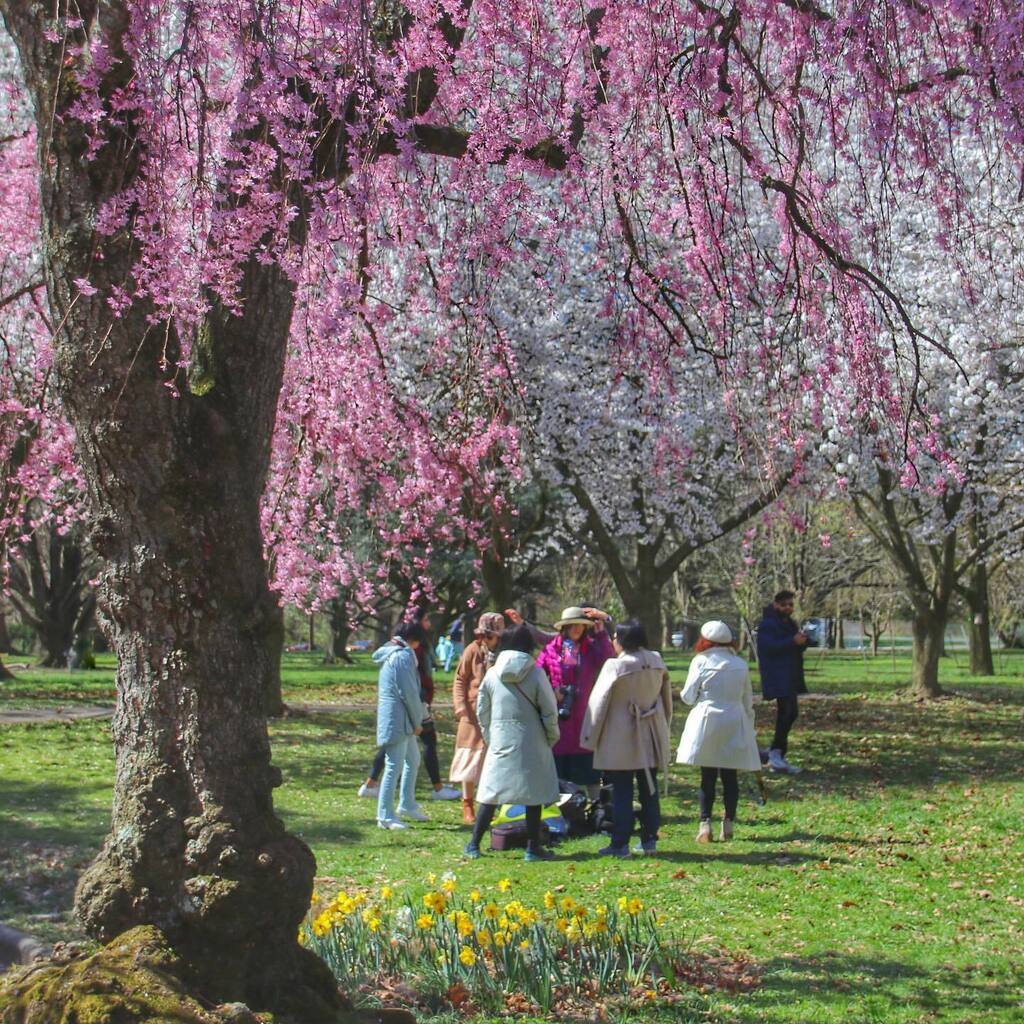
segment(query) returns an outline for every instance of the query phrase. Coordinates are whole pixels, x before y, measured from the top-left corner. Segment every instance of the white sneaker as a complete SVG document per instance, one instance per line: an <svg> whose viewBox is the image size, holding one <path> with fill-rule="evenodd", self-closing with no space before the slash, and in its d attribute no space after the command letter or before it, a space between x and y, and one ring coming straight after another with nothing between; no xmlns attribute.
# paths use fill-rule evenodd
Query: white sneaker
<svg viewBox="0 0 1024 1024"><path fill-rule="evenodd" d="M788 773L790 769L788 764L780 751L774 748L769 750L768 761L768 766L772 771L782 773Z"/></svg>
<svg viewBox="0 0 1024 1024"><path fill-rule="evenodd" d="M461 795L461 791L450 786L443 786L437 790L433 790L430 799L436 801L445 801L458 799Z"/></svg>
<svg viewBox="0 0 1024 1024"><path fill-rule="evenodd" d="M430 820L428 816L417 806L411 809L398 808L395 814L399 817L408 819L412 821L425 822Z"/></svg>
<svg viewBox="0 0 1024 1024"><path fill-rule="evenodd" d="M364 782L359 788L357 794L359 798L376 798L379 793L379 784L370 784Z"/></svg>
<svg viewBox="0 0 1024 1024"><path fill-rule="evenodd" d="M790 774L799 774L803 769L799 767L794 765L786 759L784 757L783 760L786 766L786 771Z"/></svg>
<svg viewBox="0 0 1024 1024"><path fill-rule="evenodd" d="M409 826L396 818L390 819L378 819L378 827L385 830L403 830L408 828Z"/></svg>

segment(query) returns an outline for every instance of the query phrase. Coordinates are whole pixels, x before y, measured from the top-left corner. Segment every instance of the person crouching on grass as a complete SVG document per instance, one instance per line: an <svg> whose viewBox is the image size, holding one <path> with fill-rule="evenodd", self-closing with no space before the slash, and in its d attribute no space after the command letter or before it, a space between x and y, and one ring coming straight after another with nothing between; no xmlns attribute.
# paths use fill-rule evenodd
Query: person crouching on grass
<svg viewBox="0 0 1024 1024"><path fill-rule="evenodd" d="M416 737L421 733L425 707L420 697L420 683L417 667L416 651L424 642L427 634L419 622L405 622L398 626L392 639L372 654L373 661L380 666L378 681L377 744L384 749L384 769L379 785L377 820L379 828L392 830L408 828L399 815L422 821L425 817L416 802L415 789L420 757ZM400 774L401 778L397 815L393 805Z"/></svg>
<svg viewBox="0 0 1024 1024"><path fill-rule="evenodd" d="M701 767L699 796L700 820L697 843L712 842L711 818L717 777L721 775L725 809L719 839L732 839L738 800L738 770L761 771L761 763L756 739L750 675L748 664L735 650L733 634L728 625L720 621L710 621L703 624L681 697L685 703L693 706L685 724L677 753L677 763Z"/></svg>

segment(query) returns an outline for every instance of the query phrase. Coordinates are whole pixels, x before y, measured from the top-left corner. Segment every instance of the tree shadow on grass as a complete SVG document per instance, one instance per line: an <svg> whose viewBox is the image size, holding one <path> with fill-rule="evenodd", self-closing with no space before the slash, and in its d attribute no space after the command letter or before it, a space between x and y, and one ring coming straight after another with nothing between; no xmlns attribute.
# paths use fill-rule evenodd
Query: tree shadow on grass
<svg viewBox="0 0 1024 1024"><path fill-rule="evenodd" d="M798 863L822 861L820 854L789 851L782 853L778 851L718 852L723 844L712 844L699 851L663 850L660 846L657 854L649 859L651 863L684 864L697 865L714 862L747 866L790 868ZM593 850L574 850L563 845L556 849L568 861L612 860ZM842 858L832 857L831 862L836 865L847 863Z"/></svg>
<svg viewBox="0 0 1024 1024"><path fill-rule="evenodd" d="M990 1013L1020 1009L1023 1003L1024 977L1019 970L1012 970L1009 981L996 982L982 971L966 967L958 969L949 965L928 970L901 960L826 953L820 956L804 957L778 957L762 962L766 990L784 1004L803 998L819 1000L831 992L843 1006L849 1006L850 996L856 997L865 1014L863 1020L886 1021L886 1010L896 1004L915 1003L923 1012L936 1011L970 1015L956 1019L982 1020Z"/></svg>
<svg viewBox="0 0 1024 1024"><path fill-rule="evenodd" d="M41 844L76 845L98 845L108 827L110 818L110 783L105 780L101 783L88 782L63 784L22 782L18 780L0 779L0 829L7 843L22 839ZM46 820L56 820L57 824L47 824Z"/></svg>

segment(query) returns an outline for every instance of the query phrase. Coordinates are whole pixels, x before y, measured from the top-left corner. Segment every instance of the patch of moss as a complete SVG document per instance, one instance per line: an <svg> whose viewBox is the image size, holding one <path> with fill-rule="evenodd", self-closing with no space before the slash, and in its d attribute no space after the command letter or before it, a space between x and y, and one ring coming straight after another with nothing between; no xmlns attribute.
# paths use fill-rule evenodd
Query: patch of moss
<svg viewBox="0 0 1024 1024"><path fill-rule="evenodd" d="M92 955L65 961L53 960L31 965L10 975L0 987L0 1021L4 1024L225 1024L227 1018L207 1010L189 995L175 972L181 964L160 930L145 926L128 931ZM249 1015L249 1021L255 1024L256 1017ZM243 1024L243 1018L236 1017L237 1024Z"/></svg>
<svg viewBox="0 0 1024 1024"><path fill-rule="evenodd" d="M415 1018L403 1010L358 1011L344 1005L331 1009L320 1000L311 997L304 1008L301 992L296 993L295 1004L281 1016L254 1013L241 1003L224 1004L212 1009L203 1006L182 981L183 962L162 932L152 926L141 926L126 932L94 953L39 962L12 972L0 982L0 1024L276 1024L296 1024L314 1019L319 1024L415 1024Z"/></svg>

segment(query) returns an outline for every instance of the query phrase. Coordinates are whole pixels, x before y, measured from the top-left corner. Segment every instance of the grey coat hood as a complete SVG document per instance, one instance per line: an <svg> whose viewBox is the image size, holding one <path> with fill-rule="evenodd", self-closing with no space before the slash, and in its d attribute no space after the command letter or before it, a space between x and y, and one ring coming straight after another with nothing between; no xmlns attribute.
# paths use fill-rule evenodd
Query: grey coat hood
<svg viewBox="0 0 1024 1024"><path fill-rule="evenodd" d="M534 658L530 655L516 651L505 651L498 655L494 669L500 680L504 683L510 685L522 682L535 664Z"/></svg>

